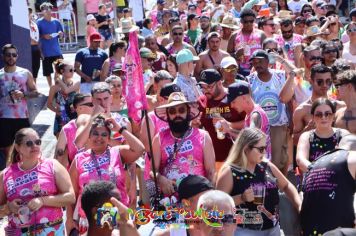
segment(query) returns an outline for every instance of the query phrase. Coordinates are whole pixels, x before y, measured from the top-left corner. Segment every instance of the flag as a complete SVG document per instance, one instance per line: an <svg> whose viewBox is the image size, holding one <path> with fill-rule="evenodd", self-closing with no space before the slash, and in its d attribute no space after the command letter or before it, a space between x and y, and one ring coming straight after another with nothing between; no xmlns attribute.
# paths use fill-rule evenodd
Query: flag
<svg viewBox="0 0 356 236"><path fill-rule="evenodd" d="M146 96L144 88L143 79L143 74L141 60L139 52L138 43L138 39L136 31L129 33L129 45L126 53L124 62L125 78L123 81L123 95L125 96L127 104L129 117L138 123L141 121L142 115L142 110L147 110L147 103Z"/></svg>

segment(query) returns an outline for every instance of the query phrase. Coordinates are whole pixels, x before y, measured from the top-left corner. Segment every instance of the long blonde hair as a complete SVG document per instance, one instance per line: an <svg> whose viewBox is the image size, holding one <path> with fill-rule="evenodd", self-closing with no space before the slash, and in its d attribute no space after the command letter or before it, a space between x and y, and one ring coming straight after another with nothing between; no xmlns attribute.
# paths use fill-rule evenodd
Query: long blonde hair
<svg viewBox="0 0 356 236"><path fill-rule="evenodd" d="M245 154L245 148L250 148L250 149L255 145L262 139L266 137L266 136L260 129L254 128L246 128L242 130L241 130L234 144L230 150L228 157L223 166L224 167L228 166L232 164L242 168L246 170L247 164L247 158Z"/></svg>

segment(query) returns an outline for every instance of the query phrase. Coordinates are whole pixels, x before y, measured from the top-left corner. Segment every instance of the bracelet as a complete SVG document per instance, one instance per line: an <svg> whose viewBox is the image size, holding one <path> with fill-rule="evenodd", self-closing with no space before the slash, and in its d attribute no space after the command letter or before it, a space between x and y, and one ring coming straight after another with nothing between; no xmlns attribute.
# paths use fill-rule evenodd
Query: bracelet
<svg viewBox="0 0 356 236"><path fill-rule="evenodd" d="M118 130L119 134L122 134L123 131L128 129L127 128L126 126L122 126L119 130L119 132Z"/></svg>

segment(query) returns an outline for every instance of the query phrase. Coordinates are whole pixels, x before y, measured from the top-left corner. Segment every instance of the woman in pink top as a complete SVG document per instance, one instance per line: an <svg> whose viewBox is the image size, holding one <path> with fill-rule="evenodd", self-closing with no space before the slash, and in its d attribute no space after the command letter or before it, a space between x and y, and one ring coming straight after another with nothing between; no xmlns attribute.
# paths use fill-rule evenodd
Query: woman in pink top
<svg viewBox="0 0 356 236"><path fill-rule="evenodd" d="M62 207L75 202L75 196L68 172L57 160L48 158L42 158L40 149L41 141L36 131L30 128L25 128L18 131L15 136L15 144L11 163L0 175L0 205L1 203L0 217L7 215L9 223L5 230L5 235L25 236L26 235L64 235L64 228Z"/></svg>
<svg viewBox="0 0 356 236"><path fill-rule="evenodd" d="M144 152L144 145L133 135L127 131L126 127L122 127L112 118L105 118L100 115L93 119L93 121L90 132L88 143L91 148L76 155L69 171L73 185L75 193L77 197L77 203L73 214L73 206L67 207L67 220L66 224L67 232L71 232L73 228L78 228L77 221L81 218L85 218L80 205L81 196L84 186L92 181L103 180L112 181L120 191L121 197L121 202L128 206L129 202L128 196L126 192L124 168L123 167L125 163L129 164L135 161ZM123 135L128 145L123 145L110 147L108 144L110 139L110 131L116 131Z"/></svg>

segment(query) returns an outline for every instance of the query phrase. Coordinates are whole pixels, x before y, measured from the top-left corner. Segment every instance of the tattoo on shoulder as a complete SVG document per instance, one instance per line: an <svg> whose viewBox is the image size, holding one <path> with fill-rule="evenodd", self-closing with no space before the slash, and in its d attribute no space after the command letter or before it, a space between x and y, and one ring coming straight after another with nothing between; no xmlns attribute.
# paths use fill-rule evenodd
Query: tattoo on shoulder
<svg viewBox="0 0 356 236"><path fill-rule="evenodd" d="M62 149L58 149L56 152L56 156L63 156L64 154L64 150Z"/></svg>

